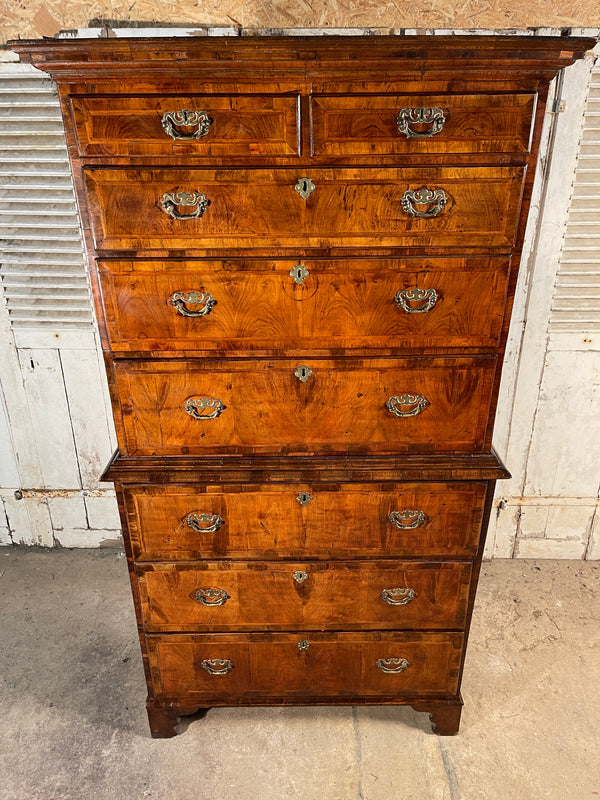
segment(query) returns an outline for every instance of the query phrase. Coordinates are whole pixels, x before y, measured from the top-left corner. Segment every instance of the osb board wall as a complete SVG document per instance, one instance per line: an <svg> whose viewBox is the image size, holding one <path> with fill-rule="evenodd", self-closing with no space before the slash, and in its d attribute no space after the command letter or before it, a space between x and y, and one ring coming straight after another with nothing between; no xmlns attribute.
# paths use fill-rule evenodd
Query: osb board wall
<svg viewBox="0 0 600 800"><path fill-rule="evenodd" d="M0 39L2 43L12 38L37 38L54 35L60 30L93 27L107 23L149 26L238 26L246 28L363 27L370 28L433 28L482 29L544 27L594 27L600 25L600 9L598 0L572 0L562 3L551 0L482 0L414 0L409 4L402 0L273 0L180 0L176 2L161 0L106 0L81 2L77 0L0 0Z"/></svg>

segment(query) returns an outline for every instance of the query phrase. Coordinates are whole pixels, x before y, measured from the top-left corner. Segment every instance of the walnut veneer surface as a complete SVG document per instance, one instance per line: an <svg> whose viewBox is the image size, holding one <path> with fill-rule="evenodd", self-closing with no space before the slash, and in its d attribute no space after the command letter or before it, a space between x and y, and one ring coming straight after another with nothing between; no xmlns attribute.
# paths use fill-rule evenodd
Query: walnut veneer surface
<svg viewBox="0 0 600 800"><path fill-rule="evenodd" d="M459 684L495 480L508 474L490 447L501 369L550 79L594 45L592 40L562 37L331 37L12 41L11 47L58 82L120 446L105 476L116 483L149 694L147 707L153 736L172 736L179 716L214 706L276 704L406 704L430 713L437 733L457 733L462 703Z"/></svg>

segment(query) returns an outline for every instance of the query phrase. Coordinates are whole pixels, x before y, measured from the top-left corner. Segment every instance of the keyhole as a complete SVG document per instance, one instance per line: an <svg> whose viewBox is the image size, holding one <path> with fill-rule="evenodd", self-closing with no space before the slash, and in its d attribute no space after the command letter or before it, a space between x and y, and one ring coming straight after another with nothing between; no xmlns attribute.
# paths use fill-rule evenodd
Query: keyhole
<svg viewBox="0 0 600 800"><path fill-rule="evenodd" d="M301 383L306 383L313 374L311 369L305 365L301 365L294 371L294 375L298 378Z"/></svg>

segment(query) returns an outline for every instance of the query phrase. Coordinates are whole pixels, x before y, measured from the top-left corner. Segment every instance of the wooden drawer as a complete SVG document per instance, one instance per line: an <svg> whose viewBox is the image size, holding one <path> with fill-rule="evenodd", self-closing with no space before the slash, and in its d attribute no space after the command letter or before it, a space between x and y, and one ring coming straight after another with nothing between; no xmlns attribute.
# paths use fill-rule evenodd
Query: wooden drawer
<svg viewBox="0 0 600 800"><path fill-rule="evenodd" d="M471 573L471 562L392 562L388 561L318 562L204 562L192 564L147 564L137 568L145 630L152 632L183 631L271 630L458 629L464 624Z"/></svg>
<svg viewBox="0 0 600 800"><path fill-rule="evenodd" d="M364 484L332 486L326 484L277 486L137 486L124 488L134 558L148 560L223 558L329 558L379 556L473 556L477 549L481 524L486 484L471 482L448 483Z"/></svg>
<svg viewBox="0 0 600 800"><path fill-rule="evenodd" d="M262 361L241 360L115 361L114 369L123 412L123 430L119 432L119 447L123 455L176 455L246 453L419 452L480 451L485 446L496 357L487 356L474 358L294 360Z"/></svg>
<svg viewBox="0 0 600 800"><path fill-rule="evenodd" d="M192 157L196 156L223 157L273 155L298 157L300 136L299 96L295 94L277 96L229 94L225 95L148 95L133 97L76 95L69 98L76 131L79 153L86 156L163 156ZM194 112L187 116L176 113L184 111ZM192 125L181 125L177 123L188 120Z"/></svg>
<svg viewBox="0 0 600 800"><path fill-rule="evenodd" d="M313 703L326 702L328 698L372 697L379 702L393 702L402 697L456 694L463 641L462 634L444 633L307 633L294 634L260 634L150 635L146 637L153 688L158 699L174 698L181 704L188 699L207 705L232 704L241 705L271 698L290 704L311 698Z"/></svg>
<svg viewBox="0 0 600 800"><path fill-rule="evenodd" d="M313 142L313 154L320 156L376 156L398 154L447 154L525 152L529 150L535 94L474 94L404 95L384 94L351 96L333 95L314 96L311 102ZM418 119L431 120L420 124Z"/></svg>
<svg viewBox="0 0 600 800"><path fill-rule="evenodd" d="M505 258L428 258L414 259L318 259L167 261L104 261L99 263L104 307L112 351L178 351L327 350L343 348L413 349L424 348L493 348L498 346L502 323L509 260Z"/></svg>
<svg viewBox="0 0 600 800"><path fill-rule="evenodd" d="M362 246L510 247L514 242L524 171L523 167L424 167L416 169L370 168L338 169L319 168L301 169L117 169L86 169L92 226L97 249L120 250L231 248ZM417 204L405 193L424 190L447 200ZM316 187L305 201L294 187L307 175ZM182 192L197 199L194 205L173 207L173 198L180 198ZM193 216L204 208L203 196L208 203L202 215L187 219L173 218L165 208L178 215ZM410 206L422 214L438 214L424 219L410 213Z"/></svg>

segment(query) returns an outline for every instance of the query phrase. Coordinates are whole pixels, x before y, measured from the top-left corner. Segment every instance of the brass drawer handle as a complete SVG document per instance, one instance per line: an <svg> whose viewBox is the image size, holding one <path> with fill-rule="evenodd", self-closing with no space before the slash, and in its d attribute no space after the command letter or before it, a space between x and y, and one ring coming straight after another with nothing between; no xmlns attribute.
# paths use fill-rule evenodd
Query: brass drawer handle
<svg viewBox="0 0 600 800"><path fill-rule="evenodd" d="M304 571L299 570L294 572L292 577L296 583L301 584L308 580L308 573Z"/></svg>
<svg viewBox="0 0 600 800"><path fill-rule="evenodd" d="M404 394L401 396L393 396L388 399L385 404L389 412L398 417L409 417L418 415L429 405L429 401L424 396L417 394Z"/></svg>
<svg viewBox="0 0 600 800"><path fill-rule="evenodd" d="M390 657L392 658L384 658L376 660L376 666L382 671L386 673L400 673L407 669L410 665L406 659L402 658Z"/></svg>
<svg viewBox="0 0 600 800"><path fill-rule="evenodd" d="M185 523L191 528L197 532L202 533L210 533L215 532L224 524L224 520L219 514L201 513L189 513L185 519Z"/></svg>
<svg viewBox="0 0 600 800"><path fill-rule="evenodd" d="M168 111L163 114L161 120L163 128L166 134L175 140L187 142L196 140L207 135L209 131L212 120L205 111L196 111L184 109L173 111ZM184 134L176 129L180 127L191 128L197 128L193 132Z"/></svg>
<svg viewBox="0 0 600 800"><path fill-rule="evenodd" d="M403 511L392 511L388 517L388 521L399 529L416 529L428 521L427 515L421 510L405 510Z"/></svg>
<svg viewBox="0 0 600 800"><path fill-rule="evenodd" d="M177 291L170 297L170 302L181 315L185 317L202 317L208 315L216 304L216 302L210 293L200 293L195 291L183 292ZM190 310L187 306L187 304L202 306L197 310Z"/></svg>
<svg viewBox="0 0 600 800"><path fill-rule="evenodd" d="M405 588L399 588L385 589L382 591L380 596L383 601L390 605L398 606L399 605L406 605L416 598L416 593L414 589L409 587Z"/></svg>
<svg viewBox="0 0 600 800"><path fill-rule="evenodd" d="M299 193L302 198L306 200L312 193L316 189L315 185L310 178L303 177L299 178L294 188Z"/></svg>
<svg viewBox="0 0 600 800"><path fill-rule="evenodd" d="M231 596L224 589L202 587L198 589L190 595L192 599L206 606L223 606Z"/></svg>
<svg viewBox="0 0 600 800"><path fill-rule="evenodd" d="M398 291L394 298L396 305L405 312L410 314L425 313L434 308L438 299L438 292L434 289L427 289L423 290L416 287L410 289L403 289ZM419 306L410 305L410 303L419 303Z"/></svg>
<svg viewBox="0 0 600 800"><path fill-rule="evenodd" d="M414 108L403 108L399 113L397 119L398 130L408 138L430 138L441 131L446 120L443 109L439 108L419 107ZM429 129L424 131L416 131L411 129L410 124L417 125L430 125Z"/></svg>
<svg viewBox="0 0 600 800"><path fill-rule="evenodd" d="M185 403L184 408L187 413L195 419L202 420L218 418L226 407L219 398L211 398L201 397L199 398L189 398Z"/></svg>
<svg viewBox="0 0 600 800"><path fill-rule="evenodd" d="M444 208L447 202L448 197L443 189L438 189L432 190L425 187L417 190L406 190L401 200L401 206L404 212L418 218L432 218L438 216ZM426 210L419 210L415 207L419 205L424 205L431 206Z"/></svg>
<svg viewBox="0 0 600 800"><path fill-rule="evenodd" d="M172 218L178 220L189 220L201 217L205 212L211 201L201 192L190 192L182 191L178 192L164 193L160 200L161 207ZM190 207L195 209L190 213L186 214L179 211L180 207L185 208Z"/></svg>
<svg viewBox="0 0 600 800"><path fill-rule="evenodd" d="M201 663L201 667L212 675L225 675L234 669L234 663L228 659L204 659Z"/></svg>

